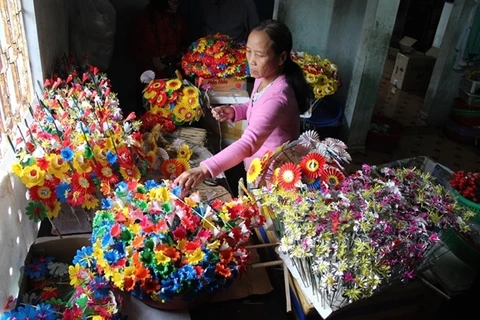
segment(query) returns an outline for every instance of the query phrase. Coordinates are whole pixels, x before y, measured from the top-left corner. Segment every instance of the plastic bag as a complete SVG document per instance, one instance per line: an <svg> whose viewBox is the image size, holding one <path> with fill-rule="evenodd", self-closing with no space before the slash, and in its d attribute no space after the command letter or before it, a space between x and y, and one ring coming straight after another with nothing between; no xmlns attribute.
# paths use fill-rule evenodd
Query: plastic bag
<svg viewBox="0 0 480 320"><path fill-rule="evenodd" d="M78 57L88 56L88 63L99 68L101 71L105 71L109 66L114 47L114 41L116 26L116 12L109 0L74 0L70 9L70 47L76 53Z"/></svg>

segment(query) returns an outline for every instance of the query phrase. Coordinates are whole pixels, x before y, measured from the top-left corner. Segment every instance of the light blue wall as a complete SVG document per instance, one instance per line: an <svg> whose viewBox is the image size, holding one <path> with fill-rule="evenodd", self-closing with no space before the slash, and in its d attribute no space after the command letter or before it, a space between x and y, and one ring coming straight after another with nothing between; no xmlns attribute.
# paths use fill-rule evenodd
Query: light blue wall
<svg viewBox="0 0 480 320"><path fill-rule="evenodd" d="M292 1L284 0L280 0L278 20L282 21L288 26L292 33L293 37L293 51L304 51L313 54L317 54L323 57L326 53L327 41L330 29L330 24L333 5L336 0L298 0Z"/></svg>
<svg viewBox="0 0 480 320"><path fill-rule="evenodd" d="M367 0L348 1L336 0L299 0L293 1L281 0L279 8L279 20L284 22L291 30L293 37L293 51L305 51L311 54L318 54L323 58L327 58L338 66L343 85L333 98L339 102L345 103L361 35L363 21Z"/></svg>

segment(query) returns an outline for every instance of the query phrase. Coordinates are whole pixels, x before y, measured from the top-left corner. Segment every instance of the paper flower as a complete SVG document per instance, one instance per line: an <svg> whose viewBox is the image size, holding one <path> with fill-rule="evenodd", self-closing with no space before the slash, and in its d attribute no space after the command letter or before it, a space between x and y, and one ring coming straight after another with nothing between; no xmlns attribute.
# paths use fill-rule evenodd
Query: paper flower
<svg viewBox="0 0 480 320"><path fill-rule="evenodd" d="M145 184L135 183L118 183L112 198L102 210L97 211L94 219L92 235L92 248L78 253L74 261L84 261L91 251L94 262L90 266L121 290L130 292L140 299L154 301L161 303L177 297L188 300L195 299L199 294L212 292L228 287L245 272L249 255L244 246L252 233L248 230L253 226L262 225L265 220L258 212L256 205L246 198L237 199L224 203L218 200L207 203L202 203L197 193L184 198L179 197L180 187L173 188L167 181L148 180Z"/></svg>
<svg viewBox="0 0 480 320"><path fill-rule="evenodd" d="M327 166L321 173L321 180L331 188L335 188L339 187L344 180L345 179L345 175L338 168L330 166Z"/></svg>
<svg viewBox="0 0 480 320"><path fill-rule="evenodd" d="M148 116L143 116L147 120L144 124L143 130L151 130L156 124L160 123L168 131L173 131L165 127L169 122L175 126L179 126L199 120L203 114L200 102L200 90L185 80L184 82L178 79L168 79L164 80L158 79L148 82L143 91L143 96L148 104Z"/></svg>
<svg viewBox="0 0 480 320"><path fill-rule="evenodd" d="M24 296L22 303L17 306L10 305L1 318L7 320L32 319L58 320L75 319L122 319L119 311L121 307L119 297L112 291L113 286L102 277L97 274L77 264L67 268L68 264L61 262L56 262L54 257L39 256L34 258L25 268L26 284L25 288L29 293Z"/></svg>
<svg viewBox="0 0 480 320"><path fill-rule="evenodd" d="M312 152L303 157L301 161L300 162L300 167L303 173L308 177L314 179L320 176L322 173L324 169L323 168L326 163L326 161L324 157L320 154L316 152Z"/></svg>
<svg viewBox="0 0 480 320"><path fill-rule="evenodd" d="M304 74L306 80L311 86L316 99L320 99L328 95L334 94L341 85L341 83L338 74L338 69L336 65L332 63L327 59L323 59L319 56L311 55L305 52L292 52L291 55L292 60L300 66Z"/></svg>
<svg viewBox="0 0 480 320"><path fill-rule="evenodd" d="M182 58L181 65L186 75L193 75L205 78L217 78L234 77L238 79L245 79L249 74L246 56L246 50L245 43L236 43L228 35L218 34L208 35L193 42L189 47L186 53Z"/></svg>
<svg viewBox="0 0 480 320"><path fill-rule="evenodd" d="M12 167L12 171L28 189L31 202L26 209L27 216L36 221L55 218L60 214L61 204L66 204L76 208L70 212L76 212L80 207L86 212L95 206L101 196L108 196L112 185L123 180L139 179L147 173L152 164L148 162L143 149L142 135L139 131L141 122L135 120L136 115L132 113L123 117L116 94L111 91L110 80L94 66L87 66L86 70L74 69L64 78L56 77L46 80L42 95L37 104L29 109L33 119L30 124L25 120L25 129L18 128L18 137L14 138L15 143L9 139L18 159Z"/></svg>
<svg viewBox="0 0 480 320"><path fill-rule="evenodd" d="M279 170L277 180L278 178L278 185L284 190L292 190L296 188L296 184L300 183L301 177L301 173L300 169L297 165L293 163L287 162L281 166Z"/></svg>
<svg viewBox="0 0 480 320"><path fill-rule="evenodd" d="M261 160L257 158L256 158L251 161L247 174L247 182L250 183L254 182L256 180L260 173L262 168Z"/></svg>
<svg viewBox="0 0 480 320"><path fill-rule="evenodd" d="M439 241L450 242L447 230L452 229L462 233L469 231L468 221L475 213L456 204L454 197L428 174L413 168L377 168L366 165L352 175L345 177L341 168L343 163L351 159L342 141L330 138L320 140L309 132L272 154L268 170L274 169L273 181L256 181L250 191L265 211L274 213L271 217L281 243L279 250L297 271L304 285L309 286L320 303L334 311L356 301L370 296L397 283L409 281L415 277L417 272L428 264ZM319 177L313 178L306 164L317 157L316 152L325 158L325 164ZM303 169L299 178L293 173L300 165Z"/></svg>

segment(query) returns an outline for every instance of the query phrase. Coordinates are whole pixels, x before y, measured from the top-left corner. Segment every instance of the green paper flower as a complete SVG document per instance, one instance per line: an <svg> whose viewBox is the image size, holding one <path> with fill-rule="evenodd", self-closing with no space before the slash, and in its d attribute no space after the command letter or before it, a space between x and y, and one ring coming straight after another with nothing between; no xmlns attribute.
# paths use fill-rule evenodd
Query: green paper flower
<svg viewBox="0 0 480 320"><path fill-rule="evenodd" d="M32 220L35 222L43 221L47 216L47 209L45 205L40 201L31 201L26 208L26 213L30 220Z"/></svg>

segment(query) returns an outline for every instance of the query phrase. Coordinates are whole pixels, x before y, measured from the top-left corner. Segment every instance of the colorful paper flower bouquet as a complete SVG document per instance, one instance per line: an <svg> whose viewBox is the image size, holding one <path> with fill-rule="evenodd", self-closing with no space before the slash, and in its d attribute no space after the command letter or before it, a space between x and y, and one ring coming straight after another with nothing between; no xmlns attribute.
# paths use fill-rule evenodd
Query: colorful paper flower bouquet
<svg viewBox="0 0 480 320"><path fill-rule="evenodd" d="M16 303L13 299L7 307L7 312L0 317L3 320L41 319L48 320L70 320L83 319L102 320L106 319L113 320L122 318L119 312L121 308L121 299L111 291L115 288L105 278L93 272L88 267L93 259L81 260L74 266L55 261L55 257L49 256L33 257L31 262L26 265L24 273L27 281L26 292ZM78 257L85 258L83 249Z"/></svg>
<svg viewBox="0 0 480 320"><path fill-rule="evenodd" d="M147 103L147 112L145 116L147 129L157 121L169 132L173 132L176 126L180 126L191 123L195 121L199 121L203 114L202 107L202 94L199 89L192 84L185 80L176 79L155 79L155 74L149 70L142 74L141 79L146 85L143 91L143 97Z"/></svg>
<svg viewBox="0 0 480 320"><path fill-rule="evenodd" d="M305 52L292 52L291 55L292 60L300 66L304 73L306 80L312 87L315 99L321 99L326 96L334 94L341 85L337 66L327 59L323 59L317 55L311 55Z"/></svg>
<svg viewBox="0 0 480 320"><path fill-rule="evenodd" d="M473 216L472 212L458 206L453 196L434 181L432 177L415 169L387 168L381 170L365 165L361 170L345 178L340 165L351 160L342 141L328 139L320 141L314 132L305 132L296 143L288 144L275 153L252 163L248 174L253 185L251 191L257 200L273 218L281 243L278 251L309 292L313 292L311 300L324 319L335 311L355 301L366 298L388 287L414 278L417 271L427 267L433 251L438 249L443 232L451 228L464 232L469 229L467 221ZM267 171L271 176L266 183L259 183L267 178Z"/></svg>
<svg viewBox="0 0 480 320"><path fill-rule="evenodd" d="M191 301L215 291L226 288L245 272L249 256L244 244L249 240L251 227L262 225L265 220L258 212L256 205L246 199L235 199L225 203L219 200L213 200L208 203L201 202L199 195L195 193L187 197L181 197L179 187L173 188L168 181L149 180L143 184L132 182L118 184L112 197L104 199L102 210L97 211L93 224L92 241L93 246L85 251L84 260L90 259L92 267L119 289L130 293L149 304L156 304L161 309L163 304L173 300Z"/></svg>
<svg viewBox="0 0 480 320"><path fill-rule="evenodd" d="M195 41L190 45L186 54L182 57L181 64L182 68L187 76L194 76L206 78L219 78L234 77L238 79L244 79L249 75L248 66L246 58L246 50L245 43L238 43L234 41L227 35L217 33L203 37Z"/></svg>
<svg viewBox="0 0 480 320"><path fill-rule="evenodd" d="M25 211L30 218L36 221L57 217L61 209L61 203L90 210L97 208L101 195L109 195L112 187L119 181L130 181L139 179L148 172L149 163L144 157L142 134L138 131L141 123L135 120L134 112L124 119L119 106L119 101L111 90L109 79L95 67L90 66L89 71L82 74L78 73L71 74L65 79L46 79L44 86L43 97L39 97L39 104L30 109L31 121L25 120L25 129L18 128L19 137L13 142L9 140L18 160L13 166L12 171L29 190L30 202Z"/></svg>

